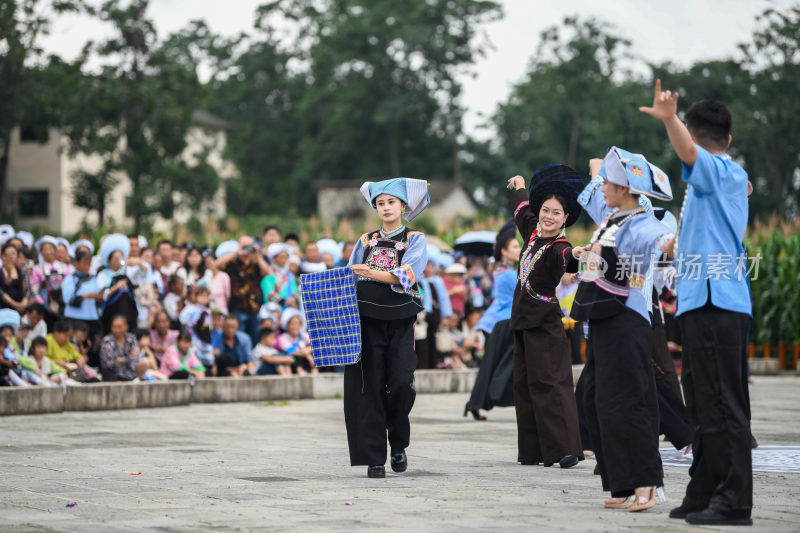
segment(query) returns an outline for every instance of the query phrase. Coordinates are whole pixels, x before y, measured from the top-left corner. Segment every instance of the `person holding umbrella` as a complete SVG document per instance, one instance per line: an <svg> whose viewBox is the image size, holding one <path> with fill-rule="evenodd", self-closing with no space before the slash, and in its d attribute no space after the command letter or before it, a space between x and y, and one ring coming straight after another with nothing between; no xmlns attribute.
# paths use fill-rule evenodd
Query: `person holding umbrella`
<svg viewBox="0 0 800 533"><path fill-rule="evenodd" d="M578 264L571 245L565 237L565 229L577 220L582 211L576 199L584 184L573 168L561 165L549 165L536 171L531 181L530 194L525 188L525 180L519 175L508 180L508 188L514 191L509 202L510 211L525 243L520 257L511 315L511 326L514 331L514 395L518 432L518 462L524 465L551 465L557 462L563 468L570 468L583 459L567 338L562 325L562 312L556 297L556 287L565 271L577 272Z"/></svg>

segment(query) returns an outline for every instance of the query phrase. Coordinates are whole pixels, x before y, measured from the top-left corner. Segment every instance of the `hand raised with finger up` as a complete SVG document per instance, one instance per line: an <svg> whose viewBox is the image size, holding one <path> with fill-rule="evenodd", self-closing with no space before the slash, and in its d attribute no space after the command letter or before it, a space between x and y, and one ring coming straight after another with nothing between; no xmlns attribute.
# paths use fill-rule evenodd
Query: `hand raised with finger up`
<svg viewBox="0 0 800 533"><path fill-rule="evenodd" d="M647 114L663 121L667 120L677 114L677 103L679 96L677 92L665 91L661 91L661 79L656 79L653 104L652 107L639 106L639 111Z"/></svg>

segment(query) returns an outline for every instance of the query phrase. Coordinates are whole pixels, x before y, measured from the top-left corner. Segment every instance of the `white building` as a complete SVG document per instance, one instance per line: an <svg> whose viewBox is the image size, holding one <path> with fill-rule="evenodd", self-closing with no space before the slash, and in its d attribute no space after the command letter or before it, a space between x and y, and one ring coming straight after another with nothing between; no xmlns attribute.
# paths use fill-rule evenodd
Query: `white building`
<svg viewBox="0 0 800 533"><path fill-rule="evenodd" d="M71 156L66 149L68 142L58 129L49 128L47 141L43 143L26 139L19 127L12 132L7 179L7 190L11 197L11 208L15 215L15 228L29 230L36 229L58 235L71 235L77 233L84 222L90 227L98 225L97 214L73 205L73 174L78 170L96 172L102 164L101 157L82 154ZM198 110L193 113L194 124L187 133L187 145L183 157L190 166L196 163L197 156L209 149L208 162L215 169L223 181L239 175L234 165L223 157L226 141L226 131L230 129L229 123L206 112ZM218 192L208 205L177 208L171 219L154 218L154 231L169 231L174 223L186 223L193 215L202 221L225 216L225 187L222 183ZM131 184L125 175L118 176L118 184L111 193L105 211L105 223L127 230L132 228L133 220L126 212L126 199L131 195Z"/></svg>

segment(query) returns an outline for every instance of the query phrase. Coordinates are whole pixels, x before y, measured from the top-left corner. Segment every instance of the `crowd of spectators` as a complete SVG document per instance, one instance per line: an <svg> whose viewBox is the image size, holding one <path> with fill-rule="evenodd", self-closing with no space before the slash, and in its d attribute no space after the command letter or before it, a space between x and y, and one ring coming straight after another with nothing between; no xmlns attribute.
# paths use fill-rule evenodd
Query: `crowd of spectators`
<svg viewBox="0 0 800 533"><path fill-rule="evenodd" d="M214 247L161 240L153 245L139 235L107 234L98 245L82 238L73 242L47 235L37 238L4 224L0 231L0 386L63 386L100 381L148 381L275 374L280 376L342 370L338 368L316 369L306 329L299 284L301 274L347 265L355 243L338 243L330 239L304 243L294 234L282 235L278 227L268 226L259 239L246 235ZM423 283L427 293L417 322L416 339L421 368L460 368L477 366L483 353L484 335L474 327L492 298L491 259L456 257L431 249Z"/></svg>

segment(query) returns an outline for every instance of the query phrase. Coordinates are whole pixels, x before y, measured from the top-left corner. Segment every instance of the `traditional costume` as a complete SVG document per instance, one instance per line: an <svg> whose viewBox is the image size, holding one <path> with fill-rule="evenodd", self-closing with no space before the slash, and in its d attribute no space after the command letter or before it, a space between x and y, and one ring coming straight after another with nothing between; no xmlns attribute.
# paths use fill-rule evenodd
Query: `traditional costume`
<svg viewBox="0 0 800 533"><path fill-rule="evenodd" d="M514 265L503 262L501 251L508 240L516 237L517 229L513 220L509 220L498 233L495 242L494 251L495 267L493 273L493 300L475 328L488 334L485 352L470 398L465 407L464 417L471 412L476 421L486 419L479 413L479 409L490 410L495 406L504 407L514 405L513 377L514 359L514 332L511 326L512 306L517 279L517 273Z"/></svg>
<svg viewBox="0 0 800 533"><path fill-rule="evenodd" d="M362 263L373 269L393 274L399 279L399 286L364 278L359 279L356 287L362 335L361 357L359 362L346 367L344 379L344 407L351 466L366 465L370 467L369 474L381 477L387 454L387 435L392 454L392 467L397 471L405 470L405 449L409 446L410 433L409 414L414 403L416 394L412 386L417 357L414 351L414 325L417 314L423 309L417 281L422 275L427 262L425 235L402 226L388 233L382 228L363 234L355 246L347 266ZM374 182L365 182L360 191L374 208L377 197L385 193L399 199L406 205L403 218L412 221L430 202L425 181L403 178Z"/></svg>
<svg viewBox="0 0 800 533"><path fill-rule="evenodd" d="M572 247L562 232L558 236L544 237L540 234L538 217L541 206L550 194L559 194L567 202L562 207L568 216L564 226L571 226L578 218L582 209L576 200L583 183L574 170L562 165L550 165L536 171L531 182L530 195L523 189L516 190L510 199L509 208L525 243L520 258L511 318L515 341L514 358L514 400L517 417L518 439L518 461L523 464L543 463L547 467L558 461L562 467L574 466L582 457L568 343L561 320L562 313L554 291L565 271L577 271L578 262L572 257Z"/></svg>
<svg viewBox="0 0 800 533"><path fill-rule="evenodd" d="M669 230L652 215L652 209L644 194L671 200L671 189L666 175L643 157L612 146L599 172L577 199L600 228L592 236L591 247L581 259L581 279L572 309L572 319L589 321L587 360L581 379L584 386L584 410L591 440L598 462L603 488L617 498L628 498L638 487L660 487L664 477L658 448L659 423L658 404L652 358L653 334L650 322L652 290L652 265L655 258L661 255L660 246L672 236ZM630 194L639 194L639 207L623 210L608 208L599 189L604 180L629 188Z"/></svg>

